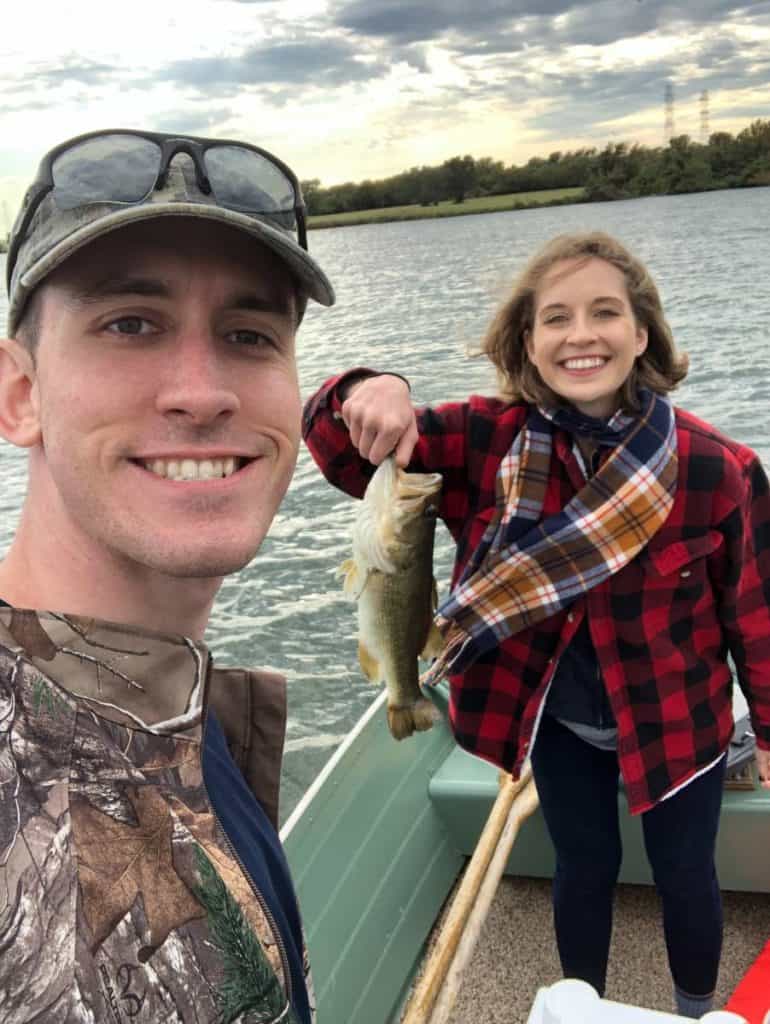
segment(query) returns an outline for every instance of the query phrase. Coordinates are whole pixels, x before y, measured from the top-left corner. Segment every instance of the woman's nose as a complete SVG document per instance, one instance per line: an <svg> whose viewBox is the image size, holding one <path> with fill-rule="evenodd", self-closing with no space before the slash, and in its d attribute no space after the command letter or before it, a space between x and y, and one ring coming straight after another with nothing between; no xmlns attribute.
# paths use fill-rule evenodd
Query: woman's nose
<svg viewBox="0 0 770 1024"><path fill-rule="evenodd" d="M596 325L590 314L578 312L573 317L570 323L570 328L568 334L568 339L576 344L584 344L593 341L597 336Z"/></svg>

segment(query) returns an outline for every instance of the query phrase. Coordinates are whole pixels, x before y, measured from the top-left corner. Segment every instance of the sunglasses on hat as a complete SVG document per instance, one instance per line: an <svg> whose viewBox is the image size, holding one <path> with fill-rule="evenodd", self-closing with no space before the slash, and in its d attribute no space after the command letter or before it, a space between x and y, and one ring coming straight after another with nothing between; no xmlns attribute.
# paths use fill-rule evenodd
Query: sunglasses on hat
<svg viewBox="0 0 770 1024"><path fill-rule="evenodd" d="M163 188L171 160L179 153L187 154L194 164L197 188L223 208L247 215L254 215L284 231L296 233L298 244L307 251L306 216L299 182L289 167L267 151L247 143L174 134L128 130L91 132L67 141L52 149L42 160L35 180L27 191L17 224L14 228L7 259L7 276L10 283L19 249L24 240L35 213L46 196L51 193L58 210L67 211L101 203L132 205L142 203L155 191Z"/></svg>

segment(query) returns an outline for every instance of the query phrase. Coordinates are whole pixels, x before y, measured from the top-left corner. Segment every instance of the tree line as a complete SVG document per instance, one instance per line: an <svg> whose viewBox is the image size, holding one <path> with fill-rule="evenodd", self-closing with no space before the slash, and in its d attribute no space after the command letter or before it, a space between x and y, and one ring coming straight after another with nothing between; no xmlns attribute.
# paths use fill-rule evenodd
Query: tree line
<svg viewBox="0 0 770 1024"><path fill-rule="evenodd" d="M462 203L466 198L553 189L584 187L586 201L621 199L649 195L705 191L715 189L770 185L770 120L757 120L735 135L725 132L713 132L705 145L692 140L687 134L673 137L667 146L655 147L624 143L608 143L603 149L585 148L567 152L555 151L547 157L532 157L524 166L508 165L488 157L456 156L437 166L416 167L384 179L342 184L324 188L317 178L300 183L311 216L415 204L430 205L445 201Z"/></svg>
<svg viewBox="0 0 770 1024"><path fill-rule="evenodd" d="M587 148L564 152L558 150L545 157L532 157L524 166L509 165L489 157L456 156L437 166L416 167L384 179L322 187L318 178L300 183L310 215L321 215L415 204L430 205L446 201L461 203L467 198L556 189L583 187L586 202L731 188L770 185L770 120L756 119L736 135L725 132L712 133L705 145L694 141L686 134L672 138L667 146L655 147L624 143L608 143L603 149ZM0 252L4 252L8 241L0 237Z"/></svg>

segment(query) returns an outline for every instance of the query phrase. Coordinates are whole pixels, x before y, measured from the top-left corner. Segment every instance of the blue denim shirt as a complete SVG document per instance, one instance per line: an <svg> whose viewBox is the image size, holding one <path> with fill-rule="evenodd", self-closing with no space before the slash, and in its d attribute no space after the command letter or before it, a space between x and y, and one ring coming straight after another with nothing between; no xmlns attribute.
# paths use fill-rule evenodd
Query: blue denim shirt
<svg viewBox="0 0 770 1024"><path fill-rule="evenodd" d="M595 729L616 729L616 721L606 691L588 625L588 618L584 617L572 641L562 655L550 688L545 708L546 713L568 724L573 723L590 726Z"/></svg>

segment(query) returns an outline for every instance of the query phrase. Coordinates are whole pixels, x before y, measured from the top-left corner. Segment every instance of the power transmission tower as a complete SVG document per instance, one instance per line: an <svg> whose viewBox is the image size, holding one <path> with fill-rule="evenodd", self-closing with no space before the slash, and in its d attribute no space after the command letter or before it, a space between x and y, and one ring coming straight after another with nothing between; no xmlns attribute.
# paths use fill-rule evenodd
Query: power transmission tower
<svg viewBox="0 0 770 1024"><path fill-rule="evenodd" d="M670 144L672 138L674 134L674 101L673 86L671 82L667 81L665 87L665 115L664 136L666 145Z"/></svg>
<svg viewBox="0 0 770 1024"><path fill-rule="evenodd" d="M709 123L709 95L708 90L703 90L700 95L700 134L702 143L707 144L710 136Z"/></svg>

